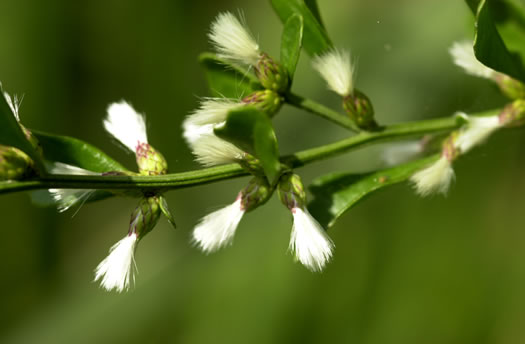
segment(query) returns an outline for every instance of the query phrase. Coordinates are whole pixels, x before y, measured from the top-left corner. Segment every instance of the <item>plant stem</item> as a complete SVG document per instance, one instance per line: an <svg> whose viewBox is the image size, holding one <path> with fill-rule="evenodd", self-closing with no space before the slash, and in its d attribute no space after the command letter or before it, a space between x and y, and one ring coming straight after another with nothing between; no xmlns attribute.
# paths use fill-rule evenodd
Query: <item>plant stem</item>
<svg viewBox="0 0 525 344"><path fill-rule="evenodd" d="M185 172L156 176L89 176L67 175L48 175L35 180L21 181L9 181L0 183L0 194L22 191L26 190L55 188L66 189L99 189L122 190L133 190L145 192L155 192L194 186L248 175L238 164L230 164L221 166ZM348 138L329 144L301 151L289 156L282 157L282 161L293 167L299 167L371 144L408 138L421 135L454 130L460 126L454 117L418 121L388 126L373 132L363 132ZM496 110L489 113L495 113L500 110ZM487 115L487 113L477 115Z"/></svg>
<svg viewBox="0 0 525 344"><path fill-rule="evenodd" d="M306 111L324 118L345 128L355 132L359 132L361 131L353 122L349 117L341 114L325 106L314 101L292 93L285 94L285 101L289 104L298 108L302 109Z"/></svg>

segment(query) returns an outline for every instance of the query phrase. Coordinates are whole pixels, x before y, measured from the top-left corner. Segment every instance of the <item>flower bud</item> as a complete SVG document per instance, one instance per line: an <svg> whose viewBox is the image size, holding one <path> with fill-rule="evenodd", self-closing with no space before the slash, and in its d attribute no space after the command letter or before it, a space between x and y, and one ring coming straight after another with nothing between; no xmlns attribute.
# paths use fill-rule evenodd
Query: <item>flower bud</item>
<svg viewBox="0 0 525 344"><path fill-rule="evenodd" d="M31 176L35 174L34 165L32 159L26 154L17 148L8 146L0 145L0 180L17 180L26 178Z"/></svg>
<svg viewBox="0 0 525 344"><path fill-rule="evenodd" d="M241 208L247 212L253 210L263 204L269 199L272 194L272 189L265 178L256 177L251 179L249 183L239 194L241 201Z"/></svg>
<svg viewBox="0 0 525 344"><path fill-rule="evenodd" d="M508 127L512 127L519 126L525 124L525 99L519 99L506 106L499 115L500 123L504 126Z"/></svg>
<svg viewBox="0 0 525 344"><path fill-rule="evenodd" d="M136 148L136 158L137 164L139 168L139 173L142 175L157 175L166 174L168 166L166 161L162 154L147 143L140 143Z"/></svg>
<svg viewBox="0 0 525 344"><path fill-rule="evenodd" d="M282 104L282 97L277 93L271 90L260 90L262 91L257 91L247 96L242 99L242 103L254 106L267 114L271 117L278 112Z"/></svg>
<svg viewBox="0 0 525 344"><path fill-rule="evenodd" d="M131 216L130 222L129 233L135 233L140 241L141 239L154 228L160 216L161 212L160 202L161 200L159 196L152 196L150 197L145 197L141 199L138 205L133 212Z"/></svg>
<svg viewBox="0 0 525 344"><path fill-rule="evenodd" d="M371 102L369 98L363 93L357 90L355 90L350 94L343 98L343 107L344 109L352 120L358 127L362 129L369 130L377 128L378 126L374 118L374 110Z"/></svg>
<svg viewBox="0 0 525 344"><path fill-rule="evenodd" d="M507 75L500 73L494 73L493 79L497 84L501 91L504 95L511 99L525 99L525 85L521 82Z"/></svg>
<svg viewBox="0 0 525 344"><path fill-rule="evenodd" d="M279 93L285 92L287 89L289 84L288 75L286 70L281 64L277 62L267 54L263 53L260 58L255 69L256 74L264 88L275 91Z"/></svg>
<svg viewBox="0 0 525 344"><path fill-rule="evenodd" d="M279 192L279 197L281 201L287 208L291 210L297 208L304 208L306 205L306 194L300 177L297 174L289 173L281 176L278 192Z"/></svg>
<svg viewBox="0 0 525 344"><path fill-rule="evenodd" d="M248 153L244 152L243 151L242 158L237 161L244 170L245 170L252 175L258 177L264 177L265 175L264 170L261 163L259 159L256 158L252 155Z"/></svg>

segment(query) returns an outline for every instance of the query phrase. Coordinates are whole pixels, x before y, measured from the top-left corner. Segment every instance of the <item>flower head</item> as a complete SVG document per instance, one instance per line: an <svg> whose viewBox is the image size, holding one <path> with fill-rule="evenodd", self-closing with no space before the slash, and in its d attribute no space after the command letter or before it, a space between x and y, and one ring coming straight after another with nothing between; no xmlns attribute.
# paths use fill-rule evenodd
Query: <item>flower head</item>
<svg viewBox="0 0 525 344"><path fill-rule="evenodd" d="M469 116L463 113L459 113L458 116L461 116L469 120L465 127L460 130L457 138L454 143L461 153L465 153L472 149L473 147L482 143L495 131L502 126L499 116L489 116L483 117Z"/></svg>
<svg viewBox="0 0 525 344"><path fill-rule="evenodd" d="M6 92L4 91L3 93L4 97L17 121L20 122L19 111L20 106L23 98L18 98L17 94L12 97ZM1 88L1 83L0 85L0 90Z"/></svg>
<svg viewBox="0 0 525 344"><path fill-rule="evenodd" d="M217 51L219 56L236 63L247 64L254 66L256 65L261 55L258 44L244 24L235 16L227 11L219 14L211 26L209 37L214 46Z"/></svg>
<svg viewBox="0 0 525 344"><path fill-rule="evenodd" d="M449 50L455 64L460 67L463 68L466 73L475 76L489 79L493 78L496 72L492 69L484 65L475 57L473 47L471 42L466 41L462 42L455 42Z"/></svg>
<svg viewBox="0 0 525 344"><path fill-rule="evenodd" d="M435 192L443 194L447 193L451 183L455 176L451 161L448 160L446 156L442 155L437 161L411 176L410 181L413 183L418 194L422 196L427 196Z"/></svg>
<svg viewBox="0 0 525 344"><path fill-rule="evenodd" d="M147 144L148 142L145 123L144 116L136 112L131 105L124 101L119 102L121 103L113 103L108 106L107 113L108 113L107 117L104 121L104 127L108 132L130 150L135 153L137 148L142 144Z"/></svg>
<svg viewBox="0 0 525 344"><path fill-rule="evenodd" d="M353 93L354 89L353 75L354 73L354 67L351 62L350 54L344 50L334 49L314 58L313 66L320 74L328 84L328 88L335 92L343 97L347 96Z"/></svg>
<svg viewBox="0 0 525 344"><path fill-rule="evenodd" d="M193 240L199 247L208 254L232 243L234 235L238 225L246 210L242 206L241 197L238 197L236 201L230 205L209 214L205 216L195 228L193 232Z"/></svg>
<svg viewBox="0 0 525 344"><path fill-rule="evenodd" d="M334 245L332 241L321 226L310 214L306 208L292 208L293 224L291 235L289 248L294 253L297 260L310 270L315 272L322 271L332 256L332 252Z"/></svg>
<svg viewBox="0 0 525 344"><path fill-rule="evenodd" d="M209 134L201 135L199 139L192 143L192 149L197 161L205 166L211 166L237 162L243 159L244 152L231 143L224 140L211 133Z"/></svg>
<svg viewBox="0 0 525 344"><path fill-rule="evenodd" d="M66 211L72 207L86 201L94 191L89 189L48 189L57 206L58 211L62 212ZM100 174L71 165L58 162L54 162L48 170L53 174L80 175L98 175Z"/></svg>
<svg viewBox="0 0 525 344"><path fill-rule="evenodd" d="M97 267L95 271L95 281L101 280L101 286L109 291L113 289L119 292L129 289L130 285L130 279L133 278L133 267L135 267L134 254L138 240L137 233L132 232L125 237L110 248L109 254Z"/></svg>

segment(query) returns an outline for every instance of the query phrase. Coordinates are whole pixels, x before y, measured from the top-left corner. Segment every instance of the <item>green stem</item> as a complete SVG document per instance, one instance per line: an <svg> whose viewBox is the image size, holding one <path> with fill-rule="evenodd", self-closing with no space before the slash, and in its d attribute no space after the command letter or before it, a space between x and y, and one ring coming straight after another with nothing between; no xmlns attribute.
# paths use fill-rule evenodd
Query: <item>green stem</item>
<svg viewBox="0 0 525 344"><path fill-rule="evenodd" d="M230 164L221 166L179 173L156 176L89 176L67 175L49 175L36 180L20 181L11 181L0 183L0 194L22 191L26 190L55 188L66 189L100 189L123 190L135 190L144 192L163 191L199 185L243 176L248 174L237 164ZM293 167L300 167L310 163L375 143L408 138L421 135L454 130L460 126L454 117L426 120L388 126L374 132L363 132L348 138L329 144L301 151L289 156L282 157L282 161Z"/></svg>
<svg viewBox="0 0 525 344"><path fill-rule="evenodd" d="M285 101L289 104L298 108L302 109L306 111L324 118L345 128L355 132L359 132L361 131L353 122L349 117L341 114L327 107L312 100L296 95L292 93L285 94Z"/></svg>

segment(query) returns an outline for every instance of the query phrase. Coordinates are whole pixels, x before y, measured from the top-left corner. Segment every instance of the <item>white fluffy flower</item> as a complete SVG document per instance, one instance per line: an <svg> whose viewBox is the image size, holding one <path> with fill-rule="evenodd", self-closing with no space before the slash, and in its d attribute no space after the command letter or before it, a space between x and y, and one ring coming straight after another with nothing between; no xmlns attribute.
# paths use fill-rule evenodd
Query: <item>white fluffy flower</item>
<svg viewBox="0 0 525 344"><path fill-rule="evenodd" d="M211 26L209 37L218 53L219 56L237 63L256 65L260 57L259 45L245 26L239 19L229 12L219 14Z"/></svg>
<svg viewBox="0 0 525 344"><path fill-rule="evenodd" d="M293 220L293 225L289 247L294 253L297 260L312 271L321 271L330 259L332 255L332 251L334 247L333 243L319 223L310 215L306 208L292 208Z"/></svg>
<svg viewBox="0 0 525 344"><path fill-rule="evenodd" d="M58 212L63 212L78 204L87 200L94 190L86 189L48 189L57 206ZM100 174L74 166L58 162L56 162L48 169L50 173L55 174L78 175L98 175Z"/></svg>
<svg viewBox="0 0 525 344"><path fill-rule="evenodd" d="M501 127L499 116L492 116L482 117L468 116L460 112L459 116L463 116L467 118L468 122L464 128L460 132L454 143L455 147L459 149L460 153L466 153L475 146L482 143L494 132Z"/></svg>
<svg viewBox="0 0 525 344"><path fill-rule="evenodd" d="M184 137L190 145L200 138L203 135L212 134L215 126L222 124L225 120L229 111L243 105L243 104L236 100L224 98L206 98L201 102L200 107L188 116L183 123Z"/></svg>
<svg viewBox="0 0 525 344"><path fill-rule="evenodd" d="M119 292L129 289L131 277L133 279L133 269L135 266L134 257L134 253L138 239L136 233L131 233L111 247L109 251L109 255L98 265L95 271L95 281L101 280L101 286L108 291L114 289Z"/></svg>
<svg viewBox="0 0 525 344"><path fill-rule="evenodd" d="M414 158L423 152L424 148L423 142L419 140L415 140L413 141L401 142L389 144L382 152L382 159L387 166L394 166L408 161Z"/></svg>
<svg viewBox="0 0 525 344"><path fill-rule="evenodd" d="M417 172L411 176L410 180L414 185L418 194L425 196L435 192L443 194L447 193L451 183L455 176L451 163L443 154L438 160L429 166Z"/></svg>
<svg viewBox="0 0 525 344"><path fill-rule="evenodd" d="M329 88L343 97L351 94L354 89L354 80L353 82L354 67L351 62L350 54L344 50L334 49L316 57L313 61L313 66L320 74L327 83Z"/></svg>
<svg viewBox="0 0 525 344"><path fill-rule="evenodd" d="M213 134L207 134L202 136L192 144L192 150L198 162L206 166L211 166L236 162L243 159L244 152L232 144L220 138Z"/></svg>
<svg viewBox="0 0 525 344"><path fill-rule="evenodd" d="M240 196L235 202L230 205L209 214L201 219L200 223L196 226L193 232L193 240L201 249L207 253L213 252L231 243L233 239L236 229L245 212L242 206Z"/></svg>
<svg viewBox="0 0 525 344"><path fill-rule="evenodd" d="M455 42L449 50L455 64L464 69L466 73L471 75L485 78L490 79L493 77L496 72L492 69L484 65L476 59L473 49L472 43L467 41L462 42Z"/></svg>
<svg viewBox="0 0 525 344"><path fill-rule="evenodd" d="M18 98L17 94L12 97L6 92L4 91L3 93L4 97L10 108L13 114L18 122L20 121L19 115L19 111L20 105L22 101L22 98ZM1 83L0 85L0 90L1 88Z"/></svg>
<svg viewBox="0 0 525 344"><path fill-rule="evenodd" d="M137 147L144 143L148 143L146 131L146 126L144 116L136 112L131 105L124 101L119 102L121 103L113 103L108 106L107 113L107 117L104 121L104 126L107 131L129 149L133 152L135 152Z"/></svg>

